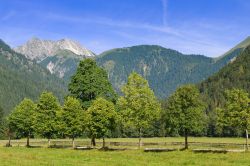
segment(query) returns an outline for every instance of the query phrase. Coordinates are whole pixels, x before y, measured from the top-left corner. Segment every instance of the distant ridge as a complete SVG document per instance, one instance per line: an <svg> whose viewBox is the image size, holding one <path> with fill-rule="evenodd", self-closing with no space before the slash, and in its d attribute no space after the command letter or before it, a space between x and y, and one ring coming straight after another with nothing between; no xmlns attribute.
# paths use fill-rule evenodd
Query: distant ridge
<svg viewBox="0 0 250 166"><path fill-rule="evenodd" d="M250 36L248 36L248 37L234 47L225 53L221 56L216 59L218 59L222 58L227 55L232 53L233 52L237 50L243 50L248 46L250 45Z"/></svg>

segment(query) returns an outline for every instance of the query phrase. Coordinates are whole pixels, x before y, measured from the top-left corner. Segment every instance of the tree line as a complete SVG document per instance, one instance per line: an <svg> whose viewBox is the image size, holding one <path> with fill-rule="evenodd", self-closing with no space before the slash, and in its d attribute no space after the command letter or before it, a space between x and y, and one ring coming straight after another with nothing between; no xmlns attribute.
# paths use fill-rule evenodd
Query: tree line
<svg viewBox="0 0 250 166"><path fill-rule="evenodd" d="M208 117L206 111L206 105L195 85L185 85L180 87L163 103L159 102L150 88L148 82L140 75L134 72L129 75L127 83L121 89L122 95L118 96L113 89L106 72L101 68L97 66L95 61L90 58L80 62L76 72L72 77L69 86L70 95L65 97L63 105L61 105L56 97L50 92L43 92L36 102L29 99L24 99L21 103L16 106L12 112L7 118L4 130L10 138L13 131L17 137L27 137L27 146L31 146L29 142L30 137L43 137L48 139L48 147L52 138L65 138L67 137L72 139L72 147L75 148L75 138L80 137L86 137L90 138L92 146L96 145L95 139L99 138L103 139L103 147L105 147L105 138L110 137L131 137L135 136L139 138L138 146L141 147L141 139L146 133L155 132L155 134L164 133L162 136L171 135L180 135L185 137L185 149L188 149L188 136L193 135L200 135L204 134L208 123ZM227 92L228 105L224 108L218 108L216 123L219 131L225 128L239 128L247 132L250 123L249 110L248 106L249 102L248 94L240 90L235 89Z"/></svg>

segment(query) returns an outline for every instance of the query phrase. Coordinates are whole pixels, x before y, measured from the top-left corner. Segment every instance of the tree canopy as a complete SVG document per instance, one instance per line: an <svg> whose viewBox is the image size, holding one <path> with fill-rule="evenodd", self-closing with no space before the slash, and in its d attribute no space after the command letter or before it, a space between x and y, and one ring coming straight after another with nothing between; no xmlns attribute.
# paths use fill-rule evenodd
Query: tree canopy
<svg viewBox="0 0 250 166"><path fill-rule="evenodd" d="M68 136L73 139L73 148L75 147L74 140L77 136L79 136L83 133L85 126L85 115L81 105L80 101L76 99L73 97L67 97L64 103L60 117L62 132L65 136Z"/></svg>
<svg viewBox="0 0 250 166"><path fill-rule="evenodd" d="M40 97L38 102L35 117L35 123L36 131L42 136L49 139L49 147L50 145L50 138L51 138L55 135L56 135L60 127L59 124L58 119L60 112L60 105L57 98L50 92L43 92Z"/></svg>
<svg viewBox="0 0 250 166"><path fill-rule="evenodd" d="M86 109L87 108L91 105L91 101L96 99L98 97L102 97L110 101L115 102L117 97L115 92L112 87L111 83L109 82L108 77L106 71L101 68L97 66L96 62L92 59L86 59L82 61L81 61L77 69L76 73L72 77L71 81L69 84L69 90L73 96L81 100L81 101Z"/></svg>
<svg viewBox="0 0 250 166"><path fill-rule="evenodd" d="M205 127L204 124L204 120L205 114L204 110L205 108L203 103L202 103L198 89L193 85L186 85L177 89L175 93L168 99L168 103L166 111L167 124L171 129L176 131L179 133L184 133L185 139L185 146L186 150L188 148L188 144L187 139L189 134L197 132L199 132Z"/></svg>
<svg viewBox="0 0 250 166"><path fill-rule="evenodd" d="M147 81L143 77L138 74L134 72L133 71L128 78L128 82L122 87L122 91L124 95L119 98L118 101L118 106L123 117L123 118L125 125L132 126L136 128L138 132L140 138L139 139L139 145L140 147L141 136L142 130L148 128L151 124L152 126L153 121L157 119L160 115L161 108L159 103L156 98L153 91L150 88Z"/></svg>
<svg viewBox="0 0 250 166"><path fill-rule="evenodd" d="M224 108L217 108L218 116L218 121L217 126L225 130L226 127L226 130L229 126L229 131L230 131L239 135L243 134L245 131L246 135L246 144L248 149L248 131L250 128L250 106L249 108L250 101L249 94L245 91L241 89L237 89L233 88L235 89L228 90L227 89L225 93L226 103Z"/></svg>
<svg viewBox="0 0 250 166"><path fill-rule="evenodd" d="M117 119L117 113L115 109L115 107L113 103L103 98L97 98L88 109L87 112L87 119L88 117L87 125L87 129L92 139L94 141L93 139L98 138L103 138L103 141L104 141L104 137L106 137L111 130L115 128L115 126ZM103 142L103 148L105 145L105 143ZM91 143L95 144L94 142Z"/></svg>
<svg viewBox="0 0 250 166"><path fill-rule="evenodd" d="M13 112L9 115L8 120L9 124L14 131L15 131L22 137L27 137L27 146L29 146L29 138L33 133L34 135L34 116L36 108L36 105L32 100L28 99L25 98L21 103L14 108Z"/></svg>

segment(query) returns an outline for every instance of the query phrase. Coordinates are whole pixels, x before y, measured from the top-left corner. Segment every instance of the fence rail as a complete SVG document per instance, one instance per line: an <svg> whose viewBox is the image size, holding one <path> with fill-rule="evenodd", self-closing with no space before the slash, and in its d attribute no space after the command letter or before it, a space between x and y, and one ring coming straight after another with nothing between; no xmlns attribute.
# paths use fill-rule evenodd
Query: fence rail
<svg viewBox="0 0 250 166"><path fill-rule="evenodd" d="M224 148L239 149L243 149L245 148L245 144L241 143L224 143L204 142L189 142L189 145L192 149L192 147L196 148L197 147L216 148ZM142 147L180 147L184 146L184 142L143 142L141 143ZM106 146L115 147L136 147L139 145L138 142L128 142L110 141L106 141ZM51 144L52 146L65 147L63 148L71 147L72 141L70 140L51 140ZM45 146L49 143L48 142L47 140L31 140L30 143L33 146ZM90 141L82 140L76 140L75 142L76 146L91 146L91 145ZM12 140L11 142L12 146L25 146L26 142L25 140ZM98 141L96 142L97 146L101 146L102 145L102 141ZM4 141L2 140L1 143L3 145L9 141Z"/></svg>

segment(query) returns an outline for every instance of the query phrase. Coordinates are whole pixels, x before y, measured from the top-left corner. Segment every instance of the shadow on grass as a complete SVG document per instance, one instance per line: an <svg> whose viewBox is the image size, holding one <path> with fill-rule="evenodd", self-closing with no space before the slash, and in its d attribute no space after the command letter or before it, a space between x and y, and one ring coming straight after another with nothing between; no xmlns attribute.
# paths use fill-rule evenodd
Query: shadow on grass
<svg viewBox="0 0 250 166"><path fill-rule="evenodd" d="M133 150L135 149L123 148L113 148L107 147L103 147L98 150L100 151L122 151L129 150Z"/></svg>
<svg viewBox="0 0 250 166"><path fill-rule="evenodd" d="M51 145L47 148L63 149L68 149L73 147L70 145Z"/></svg>
<svg viewBox="0 0 250 166"><path fill-rule="evenodd" d="M225 153L223 154L230 153L238 153L247 152L244 150L232 150L218 149L193 149L192 151L195 153Z"/></svg>

